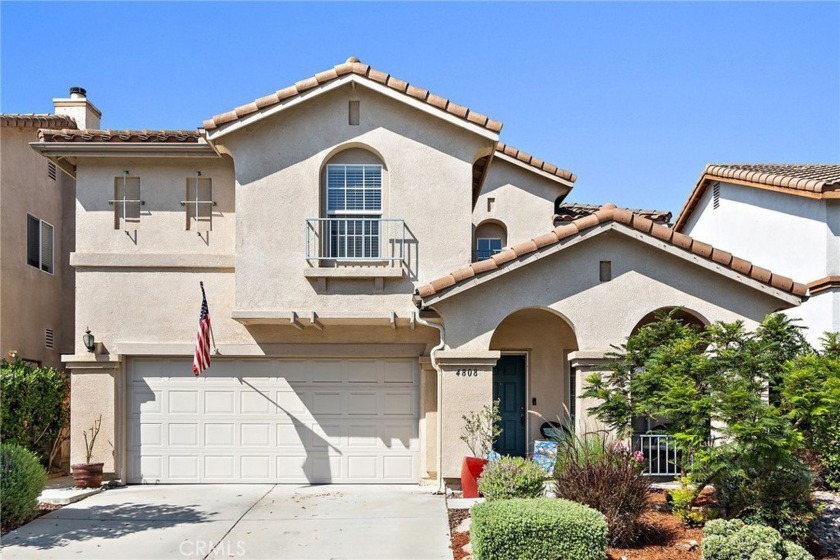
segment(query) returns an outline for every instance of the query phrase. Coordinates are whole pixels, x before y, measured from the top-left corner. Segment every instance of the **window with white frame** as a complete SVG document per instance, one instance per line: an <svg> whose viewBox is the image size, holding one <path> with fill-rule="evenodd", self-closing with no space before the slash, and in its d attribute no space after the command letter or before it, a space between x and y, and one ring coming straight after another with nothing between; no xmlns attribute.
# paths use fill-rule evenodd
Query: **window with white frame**
<svg viewBox="0 0 840 560"><path fill-rule="evenodd" d="M186 188L186 199L181 203L185 206L186 212L186 229L199 232L212 230L212 216L215 203L212 198L212 182L211 178L196 176L187 179Z"/></svg>
<svg viewBox="0 0 840 560"><path fill-rule="evenodd" d="M346 164L328 164L326 176L326 237L328 244L329 258L344 259L378 259L381 253L380 246L380 230L382 214L382 165Z"/></svg>
<svg viewBox="0 0 840 560"><path fill-rule="evenodd" d="M54 229L52 225L30 214L27 214L27 262L29 265L51 274L54 272Z"/></svg>
<svg viewBox="0 0 840 560"><path fill-rule="evenodd" d="M116 177L114 181L114 197L110 202L114 207L114 228L128 231L138 229L140 223L141 207L144 203L140 198L140 177L131 177L127 176Z"/></svg>

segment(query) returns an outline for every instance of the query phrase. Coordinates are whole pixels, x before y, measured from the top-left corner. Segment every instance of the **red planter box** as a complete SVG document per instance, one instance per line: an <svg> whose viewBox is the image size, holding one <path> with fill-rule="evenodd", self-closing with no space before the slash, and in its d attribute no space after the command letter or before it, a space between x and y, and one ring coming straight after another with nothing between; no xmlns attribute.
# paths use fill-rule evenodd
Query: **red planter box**
<svg viewBox="0 0 840 560"><path fill-rule="evenodd" d="M461 477L461 485L464 498L476 498L480 496L478 489L478 480L488 460L479 458L469 457L465 457L462 464Z"/></svg>

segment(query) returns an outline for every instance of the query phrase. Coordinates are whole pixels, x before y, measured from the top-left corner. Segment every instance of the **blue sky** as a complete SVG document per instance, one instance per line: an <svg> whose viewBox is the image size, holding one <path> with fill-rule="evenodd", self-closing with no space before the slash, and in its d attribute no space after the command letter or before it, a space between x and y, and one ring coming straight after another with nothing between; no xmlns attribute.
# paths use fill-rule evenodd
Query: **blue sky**
<svg viewBox="0 0 840 560"><path fill-rule="evenodd" d="M0 108L3 112L48 112L53 97L64 95L71 84L86 87L90 98L103 112L104 128L195 128L207 119L353 57L504 122L501 140L578 174L578 183L568 200L678 210L707 162L840 162L840 3L556 3L552 4L330 3L1 3Z"/></svg>

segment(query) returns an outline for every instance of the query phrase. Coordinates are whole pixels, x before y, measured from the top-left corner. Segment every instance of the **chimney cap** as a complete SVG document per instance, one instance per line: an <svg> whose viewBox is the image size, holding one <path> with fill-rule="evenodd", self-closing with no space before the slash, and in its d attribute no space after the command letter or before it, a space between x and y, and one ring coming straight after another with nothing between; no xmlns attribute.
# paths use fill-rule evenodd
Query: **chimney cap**
<svg viewBox="0 0 840 560"><path fill-rule="evenodd" d="M72 98L74 95L78 95L81 97L85 97L86 95L86 89L78 86L72 86L74 87L70 87L69 92Z"/></svg>

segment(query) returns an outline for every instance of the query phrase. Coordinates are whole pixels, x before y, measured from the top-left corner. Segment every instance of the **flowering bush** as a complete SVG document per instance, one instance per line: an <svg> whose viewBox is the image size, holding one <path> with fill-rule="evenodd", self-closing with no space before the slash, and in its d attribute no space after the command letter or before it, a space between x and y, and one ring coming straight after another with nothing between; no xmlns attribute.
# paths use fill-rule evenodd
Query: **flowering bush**
<svg viewBox="0 0 840 560"><path fill-rule="evenodd" d="M487 500L521 498L536 498L544 495L544 487L546 475L544 469L532 461L518 457L503 457L495 461L492 461L486 465L479 480L479 491Z"/></svg>
<svg viewBox="0 0 840 560"><path fill-rule="evenodd" d="M610 442L604 434L586 434L559 441L554 475L556 497L582 503L603 513L607 520L610 544L623 546L633 544L638 538L641 530L640 517L648 508L649 478L642 475L644 467L644 455L638 451L632 452L619 442Z"/></svg>

